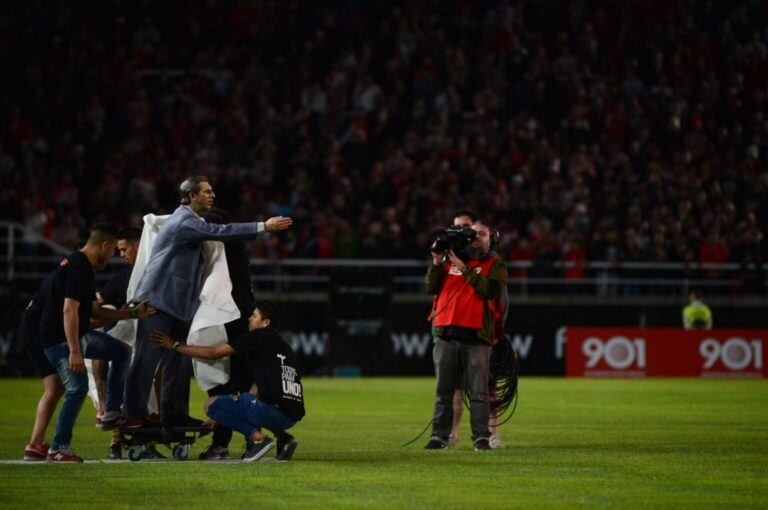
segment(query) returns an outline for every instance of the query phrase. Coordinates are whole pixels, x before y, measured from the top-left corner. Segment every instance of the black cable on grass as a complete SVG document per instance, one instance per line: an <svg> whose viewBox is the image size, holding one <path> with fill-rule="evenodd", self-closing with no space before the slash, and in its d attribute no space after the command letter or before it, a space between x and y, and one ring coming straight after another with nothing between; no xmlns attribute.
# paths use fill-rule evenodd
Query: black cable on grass
<svg viewBox="0 0 768 510"><path fill-rule="evenodd" d="M419 435L418 435L413 439L407 442L402 445L403 447L408 446L413 443L420 439L433 423L433 419L430 419L430 420L426 426Z"/></svg>

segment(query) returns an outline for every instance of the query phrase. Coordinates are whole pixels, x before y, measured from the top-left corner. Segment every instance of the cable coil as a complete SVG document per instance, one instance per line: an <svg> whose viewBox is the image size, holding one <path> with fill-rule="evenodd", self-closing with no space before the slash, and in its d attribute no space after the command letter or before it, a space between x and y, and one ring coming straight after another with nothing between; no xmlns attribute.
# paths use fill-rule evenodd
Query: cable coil
<svg viewBox="0 0 768 510"><path fill-rule="evenodd" d="M490 403L491 415L498 417L498 425L504 424L513 416L517 406L518 396L519 358L513 347L511 338L505 334L504 339L499 341L492 349L489 373L489 382L491 398ZM469 397L466 386L463 384L465 405L469 410Z"/></svg>

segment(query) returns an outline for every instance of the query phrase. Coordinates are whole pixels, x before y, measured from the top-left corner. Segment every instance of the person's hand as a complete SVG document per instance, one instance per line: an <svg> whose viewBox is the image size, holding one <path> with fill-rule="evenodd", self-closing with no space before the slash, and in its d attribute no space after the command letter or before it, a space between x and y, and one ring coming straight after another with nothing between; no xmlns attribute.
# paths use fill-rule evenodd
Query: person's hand
<svg viewBox="0 0 768 510"><path fill-rule="evenodd" d="M85 365L84 360L80 352L71 352L69 356L69 367L70 371L77 374L85 372Z"/></svg>
<svg viewBox="0 0 768 510"><path fill-rule="evenodd" d="M442 264L443 254L436 251L437 240L435 240L430 247L430 253L432 257L432 265L438 266Z"/></svg>
<svg viewBox="0 0 768 510"><path fill-rule="evenodd" d="M267 219L265 223L265 230L268 232L277 232L288 229L292 226L293 222L292 218L286 217L278 216Z"/></svg>
<svg viewBox="0 0 768 510"><path fill-rule="evenodd" d="M151 336L151 340L155 343L157 348L171 349L173 344L173 340L170 336L163 332L159 331L155 331Z"/></svg>
<svg viewBox="0 0 768 510"><path fill-rule="evenodd" d="M152 315L156 313L156 309L148 305L148 300L143 300L137 305L136 310L138 318L144 318L148 316Z"/></svg>
<svg viewBox="0 0 768 510"><path fill-rule="evenodd" d="M451 262L452 266L461 271L462 270L466 267L466 264L451 250L449 253L449 259L447 259Z"/></svg>

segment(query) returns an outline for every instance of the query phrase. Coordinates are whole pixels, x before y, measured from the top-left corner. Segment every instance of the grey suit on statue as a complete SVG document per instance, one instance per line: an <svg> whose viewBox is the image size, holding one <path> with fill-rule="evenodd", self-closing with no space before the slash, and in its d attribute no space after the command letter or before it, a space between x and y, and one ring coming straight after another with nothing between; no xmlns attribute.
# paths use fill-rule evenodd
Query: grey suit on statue
<svg viewBox="0 0 768 510"><path fill-rule="evenodd" d="M186 338L191 320L200 304L199 298L203 282L204 261L201 242L208 240L241 240L252 239L266 234L264 223L260 222L220 225L207 223L195 214L189 207L182 205L165 221L155 240L148 263L136 289L133 300L146 300L157 310L156 314L139 320L134 358L127 377L123 413L134 418L144 419L154 376L159 361L162 365L163 375L161 398L161 411L164 417L186 416L188 412L189 392L189 380L191 373L191 359L172 351L154 348L150 339L151 334L155 331L167 332L174 340L182 340Z"/></svg>

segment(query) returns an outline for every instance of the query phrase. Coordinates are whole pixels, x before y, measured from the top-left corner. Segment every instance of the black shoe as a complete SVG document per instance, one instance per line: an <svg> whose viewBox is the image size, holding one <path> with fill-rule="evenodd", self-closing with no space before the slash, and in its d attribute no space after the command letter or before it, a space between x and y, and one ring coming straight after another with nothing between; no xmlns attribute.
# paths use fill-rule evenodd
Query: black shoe
<svg viewBox="0 0 768 510"><path fill-rule="evenodd" d="M487 438L479 438L481 439L477 439L474 443L474 450L477 451L486 451L491 450L491 447Z"/></svg>
<svg viewBox="0 0 768 510"><path fill-rule="evenodd" d="M284 440L278 440L276 446L276 459L285 461L290 460L298 445L298 443L292 435L288 435Z"/></svg>
<svg viewBox="0 0 768 510"><path fill-rule="evenodd" d="M228 451L226 447L210 445L200 453L199 458L200 460L213 461L230 460L231 458Z"/></svg>
<svg viewBox="0 0 768 510"><path fill-rule="evenodd" d="M427 449L443 449L447 448L447 442L444 441L438 438L433 437L429 441L425 446L424 448Z"/></svg>
<svg viewBox="0 0 768 510"><path fill-rule="evenodd" d="M121 443L112 443L109 448L108 455L109 460L122 460L122 450Z"/></svg>
<svg viewBox="0 0 768 510"><path fill-rule="evenodd" d="M256 443L248 441L245 453L243 454L242 461L245 462L256 462L272 449L275 445L271 438L265 437L262 441Z"/></svg>
<svg viewBox="0 0 768 510"><path fill-rule="evenodd" d="M197 419L190 416L169 416L164 422L165 427L175 427L190 428L201 427L205 424L202 420Z"/></svg>

